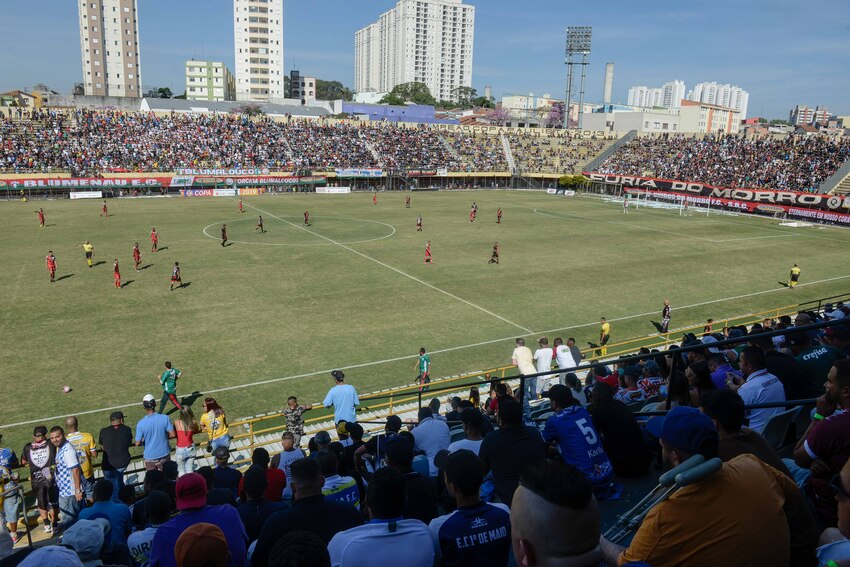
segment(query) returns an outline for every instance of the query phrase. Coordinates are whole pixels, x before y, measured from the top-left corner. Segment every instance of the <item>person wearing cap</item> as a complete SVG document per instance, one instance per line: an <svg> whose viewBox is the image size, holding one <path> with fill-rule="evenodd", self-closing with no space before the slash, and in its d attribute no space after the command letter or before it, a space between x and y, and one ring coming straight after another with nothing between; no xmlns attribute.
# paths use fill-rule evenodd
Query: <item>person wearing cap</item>
<svg viewBox="0 0 850 567"><path fill-rule="evenodd" d="M177 540L174 551L175 559L178 567L227 567L230 563L231 556L227 541L221 529L215 525L203 522L191 526L184 531Z"/></svg>
<svg viewBox="0 0 850 567"><path fill-rule="evenodd" d="M264 497L268 484L266 476L266 471L262 466L252 465L246 472L243 478L243 489L244 495L237 509L245 527L249 543L257 540L263 525L270 515L279 511L288 509L289 505L282 502L270 502Z"/></svg>
<svg viewBox="0 0 850 567"><path fill-rule="evenodd" d="M99 518L107 518L111 527L109 541L113 550L127 547L127 539L132 529L132 519L129 507L122 503L116 503L111 501L113 485L109 480L99 479L95 484L93 488L94 503L80 512L80 520L89 520Z"/></svg>
<svg viewBox="0 0 850 567"><path fill-rule="evenodd" d="M293 508L272 514L264 524L251 558L252 567L267 567L269 563L269 556L276 543L288 534L298 530L305 530L318 536L326 545L338 533L363 524L361 513L350 505L326 500L322 492L324 482L318 460L302 458L292 463L290 476L294 494Z"/></svg>
<svg viewBox="0 0 850 567"><path fill-rule="evenodd" d="M638 382L638 387L643 391L646 398L654 397L660 394L661 387L664 381L659 374L659 367L658 363L650 359L645 362L641 368L641 376Z"/></svg>
<svg viewBox="0 0 850 567"><path fill-rule="evenodd" d="M167 416L156 412L156 401L153 395L148 394L143 397L143 406L146 415L136 425L135 446L144 445L143 457L146 470L161 470L164 463L170 459L171 448L168 440L176 436L173 425Z"/></svg>
<svg viewBox="0 0 850 567"><path fill-rule="evenodd" d="M400 473L392 468L385 468L376 472L367 489L367 506L370 520L368 524L337 533L329 542L328 547L332 565L389 565L402 563L406 567L432 567L437 553L436 545L427 526L419 520L402 519L405 496L404 482Z"/></svg>
<svg viewBox="0 0 850 567"><path fill-rule="evenodd" d="M503 504L482 503L479 492L483 479L481 462L473 451L461 449L445 456L441 467L448 493L456 500L457 508L452 512L430 521L429 527L436 543L444 567L457 566L507 565L510 550L511 534L510 509Z"/></svg>
<svg viewBox="0 0 850 567"><path fill-rule="evenodd" d="M415 439L415 449L424 452L428 459L429 469L431 477L436 477L438 473L437 468L434 463L434 457L440 450L447 449L451 441L449 428L446 422L434 419L430 408L424 407L419 409L418 416L418 423L412 432Z"/></svg>
<svg viewBox="0 0 850 567"><path fill-rule="evenodd" d="M602 555L600 547L600 513L598 504L593 495L593 488L584 475L574 467L555 461L539 461L527 467L520 476L519 485L514 495L510 513L513 554L517 565L524 567L559 565L574 567L598 567L601 563Z"/></svg>
<svg viewBox="0 0 850 567"><path fill-rule="evenodd" d="M560 455L564 462L575 466L584 473L593 485L597 498L610 498L619 488L615 487L611 481L613 468L594 426L592 416L573 397L568 387L556 384L549 390L548 394L554 414L547 419L542 435L546 443L555 444L560 450Z"/></svg>
<svg viewBox="0 0 850 567"><path fill-rule="evenodd" d="M23 447L20 460L22 466L29 466L32 491L35 495L39 515L44 524L44 531L49 534L53 532L53 527L58 527L59 505L59 495L52 471L55 461L56 447L47 440L47 427L40 425L34 428L32 441Z"/></svg>
<svg viewBox="0 0 850 567"><path fill-rule="evenodd" d="M79 460L84 481L84 488L87 500L91 503L93 499L93 494L94 476L92 464L92 460L97 456L97 446L91 434L78 431L79 425L76 416L67 416L65 420L66 439L74 446Z"/></svg>
<svg viewBox="0 0 850 567"><path fill-rule="evenodd" d="M523 338L518 338L515 342L515 348L512 353L511 358L511 364L515 366L520 374L525 375L531 375L536 373L536 368L534 362L532 351L526 346ZM525 388L523 392L524 397L529 400L536 398L536 378L525 379Z"/></svg>
<svg viewBox="0 0 850 567"><path fill-rule="evenodd" d="M356 407L360 402L355 388L349 384L344 384L345 376L341 370L334 370L331 374L334 379L335 384L328 392L323 402L324 407L329 408L334 407L334 423L344 421L353 423L357 421L356 416Z"/></svg>
<svg viewBox="0 0 850 567"><path fill-rule="evenodd" d="M786 401L785 392L782 384L777 377L767 372L764 353L759 347L747 346L741 353L739 359L739 366L744 379L743 384L737 384L731 375L726 384L729 389L737 392L746 405ZM773 415L786 411L784 407L749 409L747 415L749 422L749 428L759 433L763 431L768 422Z"/></svg>
<svg viewBox="0 0 850 567"><path fill-rule="evenodd" d="M133 444L133 437L132 430L124 424L124 414L120 411L115 411L110 416L110 426L101 429L98 436L98 444L101 448L103 476L113 484L112 502L119 502L118 493L124 485L123 477L131 458L129 449Z"/></svg>
<svg viewBox="0 0 850 567"><path fill-rule="evenodd" d="M803 504L800 492L789 478L752 455L745 454L723 463L720 470L695 483L678 490L649 511L634 536L628 549L600 538L604 559L610 565L620 565L632 561L643 561L655 567L686 565L696 567L726 565L790 565L791 556L791 532L785 510L796 512ZM697 453L708 459L718 456L718 434L710 418L694 408L678 406L664 416L650 419L647 424L648 431L660 440L665 466L673 468ZM801 529L794 538L804 535Z"/></svg>
<svg viewBox="0 0 850 567"><path fill-rule="evenodd" d="M296 460L305 458L306 456L303 450L295 444L295 435L290 431L285 431L281 437L281 441L283 450L279 453L273 456L271 462L271 467L283 471L286 481L286 485L282 492L281 498L285 501L291 501L293 496L292 490L291 475L290 467Z"/></svg>
<svg viewBox="0 0 850 567"><path fill-rule="evenodd" d="M85 498L83 479L75 448L66 440L63 428L55 425L50 431L49 437L51 442L56 448L54 467L54 476L59 494L60 524L63 530L67 529L77 521L79 514L83 507Z"/></svg>
<svg viewBox="0 0 850 567"><path fill-rule="evenodd" d="M233 567L245 567L247 563L247 549L248 541L244 526L235 508L229 505L207 506L207 485L204 477L197 473L190 473L178 478L175 491L176 503L179 514L158 528L152 541L150 557L150 567L179 567L176 560L177 550L177 542L181 534L195 524L208 523L219 527L224 535L231 558Z"/></svg>
<svg viewBox="0 0 850 567"><path fill-rule="evenodd" d="M8 558L13 566L16 564L20 567L44 567L48 565L52 567L85 567L77 554L70 548L59 545L48 545L34 550L26 548L17 552L14 556ZM14 560L18 560L21 553L26 551L30 551L23 560L18 563Z"/></svg>
<svg viewBox="0 0 850 567"><path fill-rule="evenodd" d="M374 435L363 445L356 450L354 454L354 461L355 467L360 473L369 472L373 472L385 465L384 461L387 441L391 438L398 434L402 426L402 421L398 416L394 415L387 416L384 433L380 435ZM371 467L367 468L367 462L371 463ZM368 456L368 462L363 458Z"/></svg>
<svg viewBox="0 0 850 567"><path fill-rule="evenodd" d="M213 452L213 456L215 460L215 466L213 469L215 479L214 483L216 488L224 488L231 491L235 500L237 496L239 485L242 478L242 474L238 469L229 466L230 451L227 447L219 446Z"/></svg>

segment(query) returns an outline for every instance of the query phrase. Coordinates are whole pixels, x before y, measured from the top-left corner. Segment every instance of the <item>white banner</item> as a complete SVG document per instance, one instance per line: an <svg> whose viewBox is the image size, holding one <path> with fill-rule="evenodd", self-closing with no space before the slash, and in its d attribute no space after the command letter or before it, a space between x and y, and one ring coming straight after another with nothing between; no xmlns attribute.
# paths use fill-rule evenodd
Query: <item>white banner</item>
<svg viewBox="0 0 850 567"><path fill-rule="evenodd" d="M553 188L547 188L546 191L549 194L555 194L557 193L557 189Z"/></svg>
<svg viewBox="0 0 850 567"><path fill-rule="evenodd" d="M335 194L347 194L351 192L350 187L316 187L316 193Z"/></svg>
<svg viewBox="0 0 850 567"><path fill-rule="evenodd" d="M70 192L70 199L81 199L102 198L102 191L83 191L81 192Z"/></svg>
<svg viewBox="0 0 850 567"><path fill-rule="evenodd" d="M237 195L237 189L213 189L213 196L220 197L231 197Z"/></svg>
<svg viewBox="0 0 850 567"><path fill-rule="evenodd" d="M576 191L574 190L565 190L564 192L564 196L574 196L576 195Z"/></svg>

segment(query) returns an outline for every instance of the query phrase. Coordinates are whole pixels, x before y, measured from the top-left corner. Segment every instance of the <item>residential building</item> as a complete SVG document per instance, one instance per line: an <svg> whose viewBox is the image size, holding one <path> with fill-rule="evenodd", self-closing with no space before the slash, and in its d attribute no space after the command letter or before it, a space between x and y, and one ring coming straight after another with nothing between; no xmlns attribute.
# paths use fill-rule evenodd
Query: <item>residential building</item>
<svg viewBox="0 0 850 567"><path fill-rule="evenodd" d="M472 75L475 6L463 4L461 0L398 0L395 7L382 14L377 21L357 31L355 35L355 92L385 92L400 84L411 82L423 82L437 100L456 100L456 87L472 87Z"/></svg>
<svg viewBox="0 0 850 567"><path fill-rule="evenodd" d="M666 83L662 86L662 96L661 105L665 108L677 108L681 105L681 101L685 98L686 87L684 82L675 79L674 81Z"/></svg>
<svg viewBox="0 0 850 567"><path fill-rule="evenodd" d="M746 118L749 96L748 92L737 86L729 84L719 84L715 82L702 82L695 85L693 89L688 94L687 99L693 101L729 108L737 110L742 118Z"/></svg>
<svg viewBox="0 0 850 567"><path fill-rule="evenodd" d="M680 125L680 131L685 132L708 133L716 133L737 134L740 129L742 114L736 109L726 108L716 105L687 100L683 100L679 109Z"/></svg>
<svg viewBox="0 0 850 567"><path fill-rule="evenodd" d="M290 72L290 89L289 98L301 100L301 104L310 104L316 100L317 88L317 79L314 77L309 77L301 76L299 71L294 70Z"/></svg>
<svg viewBox="0 0 850 567"><path fill-rule="evenodd" d="M629 89L628 96L628 105L633 106L646 108L659 107L663 106L663 98L664 94L662 88L652 88L645 86L634 86Z"/></svg>
<svg viewBox="0 0 850 567"><path fill-rule="evenodd" d="M823 126L827 126L830 118L830 114L826 106L816 106L814 109L806 105L798 105L789 113L789 122L796 126L817 124Z"/></svg>
<svg viewBox="0 0 850 567"><path fill-rule="evenodd" d="M38 96L19 90L14 90L0 94L0 107L14 107L24 109L32 109L38 107Z"/></svg>
<svg viewBox="0 0 850 567"><path fill-rule="evenodd" d="M86 96L141 97L141 76L137 0L77 0L79 11L79 21L84 90Z"/></svg>
<svg viewBox="0 0 850 567"><path fill-rule="evenodd" d="M211 61L202 61L188 60L186 64L186 100L226 101L235 99L235 80L230 71L223 62Z"/></svg>
<svg viewBox="0 0 850 567"><path fill-rule="evenodd" d="M583 114L583 129L588 130L618 132L626 132L634 130L640 133L650 132L659 133L675 133L680 131L680 109L625 107L618 105L605 105L593 112Z"/></svg>
<svg viewBox="0 0 850 567"><path fill-rule="evenodd" d="M234 43L236 100L265 102L285 98L284 77L283 0L233 0L234 14Z"/></svg>

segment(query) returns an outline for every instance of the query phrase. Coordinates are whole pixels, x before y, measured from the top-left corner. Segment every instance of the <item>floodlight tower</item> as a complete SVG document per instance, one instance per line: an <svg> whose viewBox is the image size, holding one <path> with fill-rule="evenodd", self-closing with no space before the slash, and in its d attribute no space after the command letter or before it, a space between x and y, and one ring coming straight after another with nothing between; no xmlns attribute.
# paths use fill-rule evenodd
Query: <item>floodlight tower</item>
<svg viewBox="0 0 850 567"><path fill-rule="evenodd" d="M565 106L564 129L568 128L572 93L573 74L575 65L580 65L582 69L581 77L578 122L577 127L581 130L585 77L586 79L586 67L589 63L588 56L591 52L592 27L586 26L568 26L566 40L566 58L565 62L568 67L567 85ZM581 55L581 61L575 61L574 56Z"/></svg>

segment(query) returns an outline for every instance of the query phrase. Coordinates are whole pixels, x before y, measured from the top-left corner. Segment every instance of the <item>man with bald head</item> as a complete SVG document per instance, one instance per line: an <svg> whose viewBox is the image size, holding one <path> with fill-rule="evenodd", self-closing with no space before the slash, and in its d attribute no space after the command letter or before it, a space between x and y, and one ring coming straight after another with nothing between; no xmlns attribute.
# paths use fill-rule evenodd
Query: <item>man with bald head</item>
<svg viewBox="0 0 850 567"><path fill-rule="evenodd" d="M511 509L511 533L513 550L516 562L521 567L568 565L575 567L597 567L603 561L600 546L600 512L590 483L575 467L554 461L539 461L527 466L520 477L519 486L514 494Z"/></svg>
<svg viewBox="0 0 850 567"><path fill-rule="evenodd" d="M81 472L84 480L83 484L86 497L90 505L93 501L93 487L95 482L92 463L93 459L97 456L97 445L91 434L79 431L78 419L74 416L68 416L65 420L66 439L72 444L76 452L81 468Z"/></svg>

